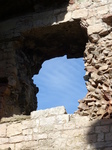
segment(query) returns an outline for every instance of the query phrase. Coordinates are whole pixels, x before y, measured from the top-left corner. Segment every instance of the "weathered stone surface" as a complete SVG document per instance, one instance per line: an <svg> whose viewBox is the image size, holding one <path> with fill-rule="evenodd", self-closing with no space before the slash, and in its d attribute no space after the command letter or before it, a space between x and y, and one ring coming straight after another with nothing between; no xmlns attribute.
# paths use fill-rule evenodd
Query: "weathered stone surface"
<svg viewBox="0 0 112 150"><path fill-rule="evenodd" d="M8 125L7 130L7 136L9 137L21 134L22 130L22 127L20 123L16 123L18 124L14 124Z"/></svg>
<svg viewBox="0 0 112 150"><path fill-rule="evenodd" d="M111 132L111 126L112 120L100 120L96 119L92 121L90 119L88 116L81 116L77 114L70 115L68 114L61 114L63 115L57 114L53 114L53 117L51 112L56 110L58 108L52 108L52 110L51 109L43 110L43 111L43 115L37 119L37 118L28 119L23 121L24 120L19 120L18 124L18 120L10 119L8 120L11 120L7 123L3 122L5 123L0 124L0 125L4 125L6 128L6 130L12 129L13 127L12 133L9 138L9 135L5 135L5 137L4 138L0 138L0 150L8 149L15 150L23 149L24 150L54 150L60 149L61 150L65 149L66 150L70 149L70 150L74 149L79 150L86 150L84 149L91 150L89 149L94 150L99 148L101 149L108 148L112 146L111 141L112 143ZM38 119L38 126L36 126L32 125L33 122L37 122ZM44 114L44 113L48 113L47 118ZM51 118L52 118L53 122L50 122ZM19 132L15 131L18 129ZM25 127L26 124L26 129ZM17 134L14 133L16 132Z"/></svg>
<svg viewBox="0 0 112 150"><path fill-rule="evenodd" d="M4 125L5 124L0 124L0 137L6 137L6 135L7 125L6 124Z"/></svg>
<svg viewBox="0 0 112 150"><path fill-rule="evenodd" d="M66 114L66 111L64 107L62 106L58 107L54 108L56 109L52 108L50 109L42 110L31 112L31 118L34 119L41 117L46 117L50 115L53 116L57 115L61 115Z"/></svg>
<svg viewBox="0 0 112 150"><path fill-rule="evenodd" d="M90 127L89 120L85 117L80 121L75 117L72 118L70 115L66 115L66 112L64 108L59 109L59 108L36 112L32 112L32 111L37 109L37 104L36 93L38 92L38 88L33 84L32 77L34 74L38 74L43 62L51 58L67 55L67 58L73 58L84 57L86 74L85 79L88 92L79 105L77 113L83 116L88 116L92 119L100 118L112 118L112 78L112 39L111 30L112 10L111 8L112 4L111 0L97 0L73 1L65 4L64 1L51 1L51 4L44 0L37 2L28 1L28 3L25 1L19 4L12 0L7 9L2 9L6 6L3 0L0 2L2 7L0 10L1 13L0 18L3 22L0 22L0 53L1 51L0 60L0 118L11 116L14 114L24 114L29 115L31 111L31 122L27 120L22 121L22 125L20 124L21 120L15 119L12 121L19 121L15 124L9 124L10 119L2 119L1 122L8 122L7 127L1 126L2 131L0 131L1 141L7 142L7 136L9 141L14 143L23 141L31 141L34 137L30 137L33 133L36 140L36 133L41 133L39 142L41 149L45 144L45 148L52 145L53 139L48 139L47 138L47 134L43 140L43 133L56 130L57 126L63 124L59 130L63 129L64 125L68 123L74 118L79 121L75 123L75 127L79 128L83 126ZM58 140L56 141L57 147L64 149L66 145L74 145L74 141L72 137L66 144L66 139ZM97 149L101 147L101 148L105 149L107 145L112 146L111 144L104 141L102 141L102 144L98 143L97 146L92 146ZM78 149L79 145L80 137L76 139L75 147L70 148L72 149ZM90 137L90 142L96 142L96 135L93 135L93 141ZM98 134L98 140L103 140L103 135ZM84 144L84 149L90 149L92 148ZM85 136L81 137L82 143L85 142ZM27 14L23 13L33 11L33 13ZM21 150L21 146L19 142L16 149L20 146ZM24 5L24 10L19 8ZM37 144L33 148L39 148ZM14 5L17 9L17 12L15 12ZM16 16L17 15L24 14L23 16ZM58 133L53 135L59 136ZM15 14L15 18L11 15ZM7 17L9 19L4 21ZM47 146L46 140L47 139L48 144ZM4 12L8 15L4 15ZM86 123L82 121L82 120L86 121ZM13 138L17 136L17 139Z"/></svg>
<svg viewBox="0 0 112 150"><path fill-rule="evenodd" d="M73 19L86 18L88 14L88 10L85 8L86 9L81 9L73 11L72 16Z"/></svg>

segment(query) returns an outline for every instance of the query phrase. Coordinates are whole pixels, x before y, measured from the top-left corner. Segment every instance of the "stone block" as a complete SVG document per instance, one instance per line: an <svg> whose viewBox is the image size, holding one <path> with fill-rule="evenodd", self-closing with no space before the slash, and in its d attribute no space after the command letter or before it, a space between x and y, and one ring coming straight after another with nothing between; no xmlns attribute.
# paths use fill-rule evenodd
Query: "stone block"
<svg viewBox="0 0 112 150"><path fill-rule="evenodd" d="M25 135L32 135L32 129L26 129L22 131L22 134Z"/></svg>
<svg viewBox="0 0 112 150"><path fill-rule="evenodd" d="M50 116L59 115L66 114L66 110L65 110L64 106L59 106L61 107L57 107L44 110L40 110L31 112L31 119L39 118L42 117L46 117Z"/></svg>
<svg viewBox="0 0 112 150"><path fill-rule="evenodd" d="M26 142L16 143L15 145L15 149L13 150L22 150L20 149L27 150L37 150L32 148L38 146L38 141L24 141Z"/></svg>
<svg viewBox="0 0 112 150"><path fill-rule="evenodd" d="M65 150L66 147L67 149L67 139L66 138L62 138L58 137L60 138L55 139L53 143L52 144L53 147L57 149L61 149Z"/></svg>
<svg viewBox="0 0 112 150"><path fill-rule="evenodd" d="M47 134L46 133L40 134L38 134L34 133L33 136L33 140L38 140L47 139Z"/></svg>
<svg viewBox="0 0 112 150"><path fill-rule="evenodd" d="M105 133L109 132L109 126L107 125L103 126L96 126L95 128L95 132L98 133Z"/></svg>
<svg viewBox="0 0 112 150"><path fill-rule="evenodd" d="M48 138L55 139L57 139L61 137L62 136L62 132L60 131L56 132L52 132L48 133Z"/></svg>
<svg viewBox="0 0 112 150"><path fill-rule="evenodd" d="M87 141L86 137L82 137L81 136L77 137L73 138L75 137L72 138L68 138L66 144L67 147L70 147L75 149L75 147L78 147L80 149L81 147L81 150L82 150L83 147L85 142L87 143Z"/></svg>
<svg viewBox="0 0 112 150"><path fill-rule="evenodd" d="M112 4L110 4L109 7L109 12L112 13Z"/></svg>
<svg viewBox="0 0 112 150"><path fill-rule="evenodd" d="M38 133L39 129L37 128L33 128L33 133Z"/></svg>
<svg viewBox="0 0 112 150"><path fill-rule="evenodd" d="M112 147L106 147L108 148L104 148L104 150L112 150Z"/></svg>
<svg viewBox="0 0 112 150"><path fill-rule="evenodd" d="M24 120L23 122L22 120L22 125L21 125L23 130L26 129L28 129L33 128L37 126L36 124L36 120Z"/></svg>
<svg viewBox="0 0 112 150"><path fill-rule="evenodd" d="M110 141L104 141L106 142L102 142L92 143L91 145L97 149L94 150L98 149L99 148L101 150L106 147L112 147L112 142Z"/></svg>
<svg viewBox="0 0 112 150"><path fill-rule="evenodd" d="M54 140L52 139L41 139L43 140L39 140L38 145L38 146L43 147L44 150L44 147L47 147L48 149L53 146L53 144Z"/></svg>
<svg viewBox="0 0 112 150"><path fill-rule="evenodd" d="M97 134L90 134L92 135L87 135L88 143L93 143L97 142Z"/></svg>
<svg viewBox="0 0 112 150"><path fill-rule="evenodd" d="M33 139L32 135L25 135L24 137L24 141L32 141Z"/></svg>
<svg viewBox="0 0 112 150"><path fill-rule="evenodd" d="M68 123L64 123L63 128L64 130L75 129L75 123L73 122L66 122Z"/></svg>
<svg viewBox="0 0 112 150"><path fill-rule="evenodd" d="M56 120L57 119L53 116L45 118L40 118L40 126L46 126L55 124Z"/></svg>
<svg viewBox="0 0 112 150"><path fill-rule="evenodd" d="M100 141L104 141L104 133L99 133L97 137L97 141L99 142Z"/></svg>
<svg viewBox="0 0 112 150"><path fill-rule="evenodd" d="M9 125L8 124L7 131L7 136L9 137L17 135L22 134L22 127L21 123L14 123Z"/></svg>
<svg viewBox="0 0 112 150"><path fill-rule="evenodd" d="M75 127L77 128L88 127L93 127L91 126L97 123L98 125L97 120L95 120L91 121L88 116L72 115L74 116L71 116L70 120L75 123Z"/></svg>
<svg viewBox="0 0 112 150"><path fill-rule="evenodd" d="M85 8L83 9L79 9L72 12L72 18L74 19L87 18L88 12L89 11Z"/></svg>
<svg viewBox="0 0 112 150"><path fill-rule="evenodd" d="M55 125L51 125L53 124L49 125L41 126L38 128L38 133L42 133L49 132L47 133L52 132L53 132Z"/></svg>
<svg viewBox="0 0 112 150"><path fill-rule="evenodd" d="M87 29L88 35L90 35L96 33L96 34L101 32L105 30L107 30L103 24L104 23L98 23L100 24L95 24L88 27Z"/></svg>
<svg viewBox="0 0 112 150"><path fill-rule="evenodd" d="M110 133L106 133L105 136L105 140L108 141L112 141L112 132Z"/></svg>
<svg viewBox="0 0 112 150"><path fill-rule="evenodd" d="M9 144L4 144L0 145L0 150L8 149L7 150L9 149L7 148L11 148L11 150L15 150L14 145L15 144L11 144L7 143Z"/></svg>
<svg viewBox="0 0 112 150"><path fill-rule="evenodd" d="M6 128L7 128L6 124L0 124L0 137L3 137L1 138L6 137Z"/></svg>
<svg viewBox="0 0 112 150"><path fill-rule="evenodd" d="M75 132L76 134L77 130L65 130L67 131L62 131L61 136L63 138L70 138L75 137ZM80 134L77 135L80 136Z"/></svg>
<svg viewBox="0 0 112 150"><path fill-rule="evenodd" d="M66 114L64 115L57 115L56 118L56 122L57 124L61 124L68 123L70 119L70 115Z"/></svg>
<svg viewBox="0 0 112 150"><path fill-rule="evenodd" d="M0 144L5 144L9 142L9 139L7 138L0 138Z"/></svg>
<svg viewBox="0 0 112 150"><path fill-rule="evenodd" d="M20 135L16 136L14 136L9 138L9 142L11 143L15 143L24 141L24 136Z"/></svg>
<svg viewBox="0 0 112 150"><path fill-rule="evenodd" d="M108 5L103 5L105 6L102 6L95 8L96 13L99 15L103 15L109 12L109 8Z"/></svg>

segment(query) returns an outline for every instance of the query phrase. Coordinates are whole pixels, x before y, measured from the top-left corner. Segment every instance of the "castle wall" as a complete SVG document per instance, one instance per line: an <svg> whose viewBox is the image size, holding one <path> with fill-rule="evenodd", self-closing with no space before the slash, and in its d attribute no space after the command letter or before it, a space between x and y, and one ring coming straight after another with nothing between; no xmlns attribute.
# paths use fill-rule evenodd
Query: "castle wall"
<svg viewBox="0 0 112 150"><path fill-rule="evenodd" d="M13 114L30 114L31 111L36 110L37 106L36 94L38 90L31 79L34 74L38 74L39 71L43 62L47 59L60 56L67 55L68 58L82 57L82 53L84 52L84 56L85 66L86 73L85 78L88 92L86 96L83 100L79 100L79 115L88 115L92 118L101 118L105 117L107 118L111 118L112 110L112 93L111 95L112 89L112 31L112 26L111 22L112 18L112 4L111 0L106 0L86 1L76 2L68 5L67 7L48 11L39 13L33 13L22 16L4 21L0 23L0 46L1 56L0 61L1 63L0 68L1 72L0 77L0 117L5 116L10 116ZM53 43L53 46L50 44ZM54 41L50 40L54 39ZM18 37L20 40L19 42Z"/></svg>
<svg viewBox="0 0 112 150"><path fill-rule="evenodd" d="M32 112L30 116L22 116L24 115L9 117L11 118L3 118L0 122L0 150L2 150L10 148L10 150L43 150L96 150L111 150L112 146L112 119L108 120L102 119L104 120L97 120L91 121L90 122L89 117L84 116L82 117L77 114L69 115L71 114L66 114L66 109L63 106L44 110L34 111Z"/></svg>
<svg viewBox="0 0 112 150"><path fill-rule="evenodd" d="M77 2L69 4L67 7L48 11L47 12L37 13L37 12L18 17L1 22L0 23L0 119L0 149L6 149L17 150L22 149L37 150L74 150L112 150L112 120L107 118L112 118L112 0L102 0L88 1L86 0L81 3ZM38 34L42 40L45 34L41 37L42 32L38 32L41 28L41 31L48 30L50 26L53 27L61 26L61 23L65 23L70 24L70 22L75 22L73 33L81 31L79 35L75 33L75 39L78 35L77 41L81 41L79 39L85 39L84 43L86 44L84 53L85 67L86 73L85 78L88 92L86 96L83 100L79 100L79 105L77 113L70 115L66 113L64 107L59 107L41 111L35 111L37 106L36 93L38 92L31 78L34 74L38 74L42 64L45 59L44 57L47 53L51 56L58 56L66 54L71 57L83 57L77 54L77 52L81 53L79 45L83 44L82 40L77 46L77 42L72 46L70 42L68 49L72 47L70 53L64 53L63 48L56 54L51 52L54 48L47 52L44 48L37 52L38 46L35 47L35 39L38 40ZM26 50L24 46L25 42L29 45L29 51L24 51ZM40 29L36 30L35 37L30 31L35 28ZM81 38L81 34L87 32L86 35ZM55 31L53 30L49 30L49 35ZM29 44L30 37L34 40ZM22 37L22 43L17 39ZM31 111L31 115L27 116L20 114L30 114ZM8 118L2 118L4 117L13 116ZM68 25L66 29L70 29ZM34 54L30 53L34 51ZM14 116L13 114L19 114ZM72 30L70 34L71 36Z"/></svg>

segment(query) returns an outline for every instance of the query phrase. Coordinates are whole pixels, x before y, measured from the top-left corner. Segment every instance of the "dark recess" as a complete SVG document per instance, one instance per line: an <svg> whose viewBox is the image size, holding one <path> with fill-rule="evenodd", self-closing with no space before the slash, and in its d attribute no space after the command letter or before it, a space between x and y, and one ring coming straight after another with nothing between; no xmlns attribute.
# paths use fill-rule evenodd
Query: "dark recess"
<svg viewBox="0 0 112 150"><path fill-rule="evenodd" d="M53 8L57 8L62 7L62 6L67 4L68 2L68 0L56 0L58 1L54 0L0 0L0 21L1 21L14 17L22 15L33 12L35 12L35 6L36 8L36 12L44 11L49 10L52 8L53 10Z"/></svg>

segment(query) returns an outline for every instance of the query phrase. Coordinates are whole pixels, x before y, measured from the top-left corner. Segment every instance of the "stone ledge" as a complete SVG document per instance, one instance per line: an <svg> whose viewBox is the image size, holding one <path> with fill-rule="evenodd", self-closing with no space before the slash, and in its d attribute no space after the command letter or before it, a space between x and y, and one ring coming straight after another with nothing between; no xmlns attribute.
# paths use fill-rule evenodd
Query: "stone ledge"
<svg viewBox="0 0 112 150"><path fill-rule="evenodd" d="M0 120L0 124L10 122L20 121L21 122L23 120L30 119L30 116L22 115L13 115L12 117L6 118L5 117Z"/></svg>

